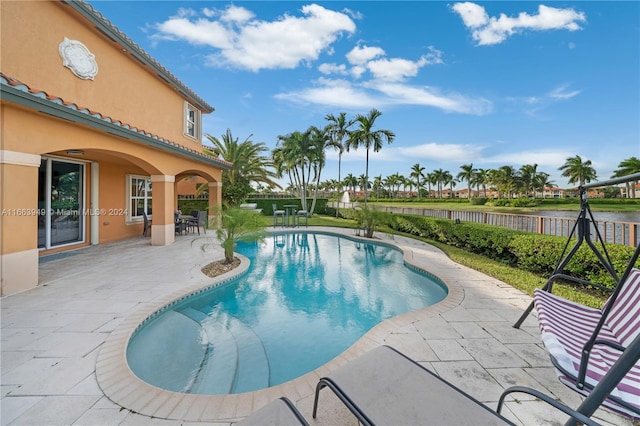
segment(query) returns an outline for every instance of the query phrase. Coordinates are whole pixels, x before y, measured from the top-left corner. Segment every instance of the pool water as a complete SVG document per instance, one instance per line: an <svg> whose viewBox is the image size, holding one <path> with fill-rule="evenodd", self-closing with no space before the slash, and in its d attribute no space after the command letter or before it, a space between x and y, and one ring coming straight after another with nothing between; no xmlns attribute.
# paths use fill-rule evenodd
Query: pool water
<svg viewBox="0 0 640 426"><path fill-rule="evenodd" d="M236 251L248 257L252 261L247 273L229 282L175 304L145 323L133 336L127 348L127 359L133 372L148 383L168 390L199 394L223 394L249 392L280 384L305 374L323 365L347 349L368 331L383 320L436 303L446 297L446 287L438 280L404 265L401 250L384 245L360 242L347 238L315 233L275 234L260 242L238 244Z"/></svg>

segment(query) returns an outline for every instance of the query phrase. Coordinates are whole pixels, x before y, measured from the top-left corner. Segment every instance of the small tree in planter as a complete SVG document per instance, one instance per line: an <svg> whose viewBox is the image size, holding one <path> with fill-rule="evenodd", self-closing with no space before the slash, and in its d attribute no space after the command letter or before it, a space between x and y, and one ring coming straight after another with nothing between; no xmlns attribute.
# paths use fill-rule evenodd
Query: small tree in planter
<svg viewBox="0 0 640 426"><path fill-rule="evenodd" d="M384 212L379 211L365 205L360 209L356 210L356 220L358 228L363 229L363 236L367 238L372 238L376 227L378 225L381 223L382 216Z"/></svg>
<svg viewBox="0 0 640 426"><path fill-rule="evenodd" d="M259 221L257 213L238 208L230 208L223 211L221 215L219 228L216 231L216 236L221 243L224 250L226 263L230 263L233 261L235 245L237 241L251 241L263 238L265 234L264 227Z"/></svg>
<svg viewBox="0 0 640 426"><path fill-rule="evenodd" d="M251 210L236 208L229 208L222 211L217 218L213 219L210 228L217 224L216 235L224 250L225 264L233 263L235 246L238 241L252 241L261 239L267 234L259 219L259 214ZM206 250L212 247L213 243L210 242L203 245L201 249Z"/></svg>

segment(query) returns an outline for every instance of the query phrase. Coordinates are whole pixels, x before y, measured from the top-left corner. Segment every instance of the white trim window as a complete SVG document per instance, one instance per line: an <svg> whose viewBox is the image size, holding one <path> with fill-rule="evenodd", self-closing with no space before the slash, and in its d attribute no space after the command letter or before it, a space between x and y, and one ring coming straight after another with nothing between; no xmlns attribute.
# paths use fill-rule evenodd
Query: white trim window
<svg viewBox="0 0 640 426"><path fill-rule="evenodd" d="M127 190L128 204L130 207L128 211L128 220L133 221L143 220L143 214L145 211L150 218L152 214L152 183L149 177L133 175L127 175Z"/></svg>
<svg viewBox="0 0 640 426"><path fill-rule="evenodd" d="M185 111L184 122L184 134L189 137L194 139L201 140L202 136L201 131L201 111L193 106L186 101L184 111Z"/></svg>

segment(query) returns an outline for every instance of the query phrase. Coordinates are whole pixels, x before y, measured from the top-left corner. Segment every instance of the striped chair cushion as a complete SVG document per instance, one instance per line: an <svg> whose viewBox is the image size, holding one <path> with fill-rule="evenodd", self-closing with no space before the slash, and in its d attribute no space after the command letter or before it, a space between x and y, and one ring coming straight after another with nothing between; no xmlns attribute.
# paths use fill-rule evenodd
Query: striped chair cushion
<svg viewBox="0 0 640 426"><path fill-rule="evenodd" d="M543 342L553 359L558 371L560 381L574 388L577 378L580 365L582 349L591 336L601 317L601 310L583 306L539 289L534 291L534 302L536 307ZM614 342L626 346L640 333L640 270L634 269L626 281L611 310L607 319L598 336L599 340ZM637 412L633 412L607 399L604 404L615 410L639 419L640 407L640 361L638 361L610 395L637 407ZM591 352L585 380L590 386L595 386L617 360L621 352L605 345L595 345ZM590 389L579 390L575 389L586 395Z"/></svg>
<svg viewBox="0 0 640 426"><path fill-rule="evenodd" d="M619 343L626 348L640 332L640 269L633 269L624 284L620 293L613 304L606 321L609 328L616 336Z"/></svg>

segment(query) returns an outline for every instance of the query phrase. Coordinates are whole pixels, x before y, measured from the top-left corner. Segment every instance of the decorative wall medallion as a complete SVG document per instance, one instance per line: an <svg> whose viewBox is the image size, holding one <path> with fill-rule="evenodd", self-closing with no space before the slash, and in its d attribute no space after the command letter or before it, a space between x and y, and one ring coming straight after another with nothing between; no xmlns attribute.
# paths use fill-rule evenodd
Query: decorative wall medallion
<svg viewBox="0 0 640 426"><path fill-rule="evenodd" d="M69 40L66 36L59 46L59 53L63 60L63 65L68 68L78 77L82 79L89 79L93 80L98 71L98 66L95 60L95 55L91 53L85 45L79 41L75 40Z"/></svg>

